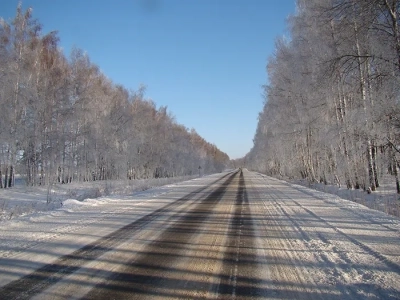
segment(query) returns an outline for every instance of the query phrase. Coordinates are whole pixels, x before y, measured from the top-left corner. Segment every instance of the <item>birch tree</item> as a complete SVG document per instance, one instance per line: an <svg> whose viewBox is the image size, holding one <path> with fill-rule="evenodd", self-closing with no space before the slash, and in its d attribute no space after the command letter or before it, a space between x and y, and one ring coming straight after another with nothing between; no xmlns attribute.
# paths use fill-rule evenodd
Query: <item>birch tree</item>
<svg viewBox="0 0 400 300"><path fill-rule="evenodd" d="M144 98L145 90L142 85L137 91L129 91L124 87L114 83L92 63L88 54L77 48L73 49L68 59L59 48L59 39L56 30L46 34L41 34L41 26L32 16L32 8L23 11L21 3L16 9L16 16L10 24L4 20L0 21L0 188L13 187L15 171L26 177L28 185L49 185L57 183L65 184L75 181L110 180L148 178L196 174L199 165L208 173L219 171L229 164L229 157L215 146L208 143L196 133L177 123L166 107L158 107L153 100Z"/></svg>
<svg viewBox="0 0 400 300"><path fill-rule="evenodd" d="M399 117L399 45L398 20L399 2L382 0L366 1L342 0L323 1L319 0L298 0L298 13L289 19L290 39L277 41L276 54L268 62L269 83L265 88L266 102L260 117L253 148L245 160L254 168L262 167L266 172L283 176L302 177L312 181L330 182L340 184L344 183L350 188L361 188L373 192L379 185L379 178L388 171L396 175L398 166L394 145L398 143L399 133L398 121Z"/></svg>

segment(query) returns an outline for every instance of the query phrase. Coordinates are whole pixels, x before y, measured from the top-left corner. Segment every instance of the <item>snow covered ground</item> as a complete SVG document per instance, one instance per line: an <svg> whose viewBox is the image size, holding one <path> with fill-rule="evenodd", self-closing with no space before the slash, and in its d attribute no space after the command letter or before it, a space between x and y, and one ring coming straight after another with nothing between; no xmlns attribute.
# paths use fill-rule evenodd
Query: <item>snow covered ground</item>
<svg viewBox="0 0 400 300"><path fill-rule="evenodd" d="M11 220L2 220L0 234L0 286L27 274L58 257L68 254L114 231L131 222L145 216L181 196L182 191L190 190L211 182L222 175L217 174L187 180L175 178L176 183L171 183L143 190L133 189L130 194L122 195L112 195L95 198L88 198L82 201L66 197L68 193L62 194L59 189L54 191L58 198L56 203L60 204L62 199L63 205L50 211L38 211L12 218ZM21 187L18 194L18 187L14 191L6 190L4 194L8 196L8 200L16 201L21 205L35 201L39 203L46 202L45 193L40 193L40 189L26 190ZM80 185L76 188L81 193L94 190L88 186ZM162 184L161 180L146 183L154 186ZM114 185L113 192L124 190L122 186L118 188ZM22 199L17 199L19 195L25 195Z"/></svg>
<svg viewBox="0 0 400 300"><path fill-rule="evenodd" d="M260 283L258 291L272 299L382 299L399 299L400 257L399 253L400 219L333 195L259 174L246 171L244 177L245 186L236 178L223 194L210 187L218 180L221 182L232 175L216 174L134 192L119 195L112 192L126 189L110 183L108 195L79 201L78 197L61 200L63 205L51 210L22 215L3 221L0 233L0 288L11 283L19 284L19 278L31 279L27 275L44 266L44 271L35 272L33 276L51 276L46 282L49 299L60 292L58 286L76 284L83 295L112 272L120 274L119 269L124 261L112 256L138 253L136 267L145 269L149 286L153 277L180 284L191 275L207 277L211 283L222 278L231 278L230 271L239 272L233 278L240 296L239 289L249 282ZM75 258L87 250L90 256L81 265L69 267L68 272L49 272L49 267L62 265L66 261L73 264ZM145 219L148 225L135 229L130 238L117 236L121 228ZM157 259L167 263L170 256L173 266L146 268L147 264ZM210 203L214 203L216 211L207 212L207 217L202 218L198 216L204 208L211 209ZM227 273L218 273L218 264L230 266ZM202 262L194 264L192 270L187 264L196 256ZM169 279L160 273L170 270L175 279ZM188 283L194 285L193 289L203 285L194 279ZM175 240L184 234L195 240ZM219 201L210 196L224 194L224 200ZM204 269L194 272L200 266L213 267L212 271ZM105 243L88 250L87 245L97 245L98 241ZM166 207L163 214L158 215L153 212ZM17 299L29 299L31 295L23 296ZM245 277L241 272L241 267L247 272ZM83 191L94 191L87 186ZM41 200L37 190L38 195L32 199ZM37 299L43 299L41 294L37 294ZM234 255L235 259L223 259ZM45 192L42 201L46 202ZM111 241L117 244L111 247ZM173 252L165 254L168 249ZM54 287L51 280L54 276Z"/></svg>
<svg viewBox="0 0 400 300"><path fill-rule="evenodd" d="M52 186L36 187L27 187L22 178L17 178L16 182L16 186L10 189L0 189L0 222L7 221L25 215L31 215L38 212L53 211L58 209L67 204L76 203L76 205L86 205L82 201L90 199L88 202L104 197L113 197L117 195L130 195L134 194L138 195L142 192L153 194L164 190L171 184L199 177L195 175L193 176L139 180L101 181L64 184L56 184ZM362 190L349 189L335 185L326 185L322 183L318 183L310 184L305 181L290 181L291 183L303 186L319 191L338 196L340 198L361 204L371 209L378 210L400 218L400 196L396 193L394 177L389 175L384 177L379 188L374 192L369 194Z"/></svg>
<svg viewBox="0 0 400 300"><path fill-rule="evenodd" d="M337 196L318 191L299 185L258 174L252 179L258 190L259 198L264 199L266 208L263 214L266 221L271 220L265 227L264 232L274 232L274 223L280 226L286 224L287 239L277 239L278 247L275 256L282 257L282 262L291 261L287 263L279 263L277 268L283 268L289 280L295 283L304 282L309 284L310 290L303 294L303 297L288 297L284 299L314 299L314 294L316 299L400 299L400 287L398 283L400 278L400 219L351 201L342 199ZM272 248L273 240L268 239L265 244L266 249ZM301 286L292 284L291 289Z"/></svg>
<svg viewBox="0 0 400 300"><path fill-rule="evenodd" d="M326 185L322 183L313 183L311 184L307 181L302 181L298 180L290 182L316 190L331 194L347 200L361 204L371 209L378 210L397 217L400 217L400 195L396 191L395 180L393 176L387 175L383 177L380 183L380 187L375 191L369 194L361 189L347 189L346 187L334 185Z"/></svg>
<svg viewBox="0 0 400 300"><path fill-rule="evenodd" d="M196 176L187 176L185 177L165 178L142 180L99 181L64 184L55 184L51 186L44 186L28 187L22 178L17 178L15 187L8 189L0 189L0 222L13 219L25 215L30 215L37 212L52 211L58 209L67 203L79 203L84 206L83 200L109 196L122 195L129 195L152 189L149 193L154 193L160 191L154 187L162 187L161 190L166 189L165 185L171 184L198 177Z"/></svg>

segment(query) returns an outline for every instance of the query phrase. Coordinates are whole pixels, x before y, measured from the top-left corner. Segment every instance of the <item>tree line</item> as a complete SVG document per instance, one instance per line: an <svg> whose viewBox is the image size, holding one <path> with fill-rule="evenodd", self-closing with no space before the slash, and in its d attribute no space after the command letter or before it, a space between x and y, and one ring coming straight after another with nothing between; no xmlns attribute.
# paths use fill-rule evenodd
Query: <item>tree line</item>
<svg viewBox="0 0 400 300"><path fill-rule="evenodd" d="M298 0L296 13L288 18L287 23L290 36L279 38L276 42L275 53L269 60L267 66L269 81L264 87L265 101L263 110L260 114L253 147L244 159L248 167L271 175L307 179L312 182L322 182L373 191L378 187L383 176L390 174L396 178L397 190L400 194L399 178L400 140L400 33L399 24L400 0Z"/></svg>
<svg viewBox="0 0 400 300"><path fill-rule="evenodd" d="M23 174L29 185L35 185L111 179L130 179L175 176L192 174L217 172L225 168L229 162L229 157L214 145L207 142L194 130L189 130L176 122L165 106L157 108L154 102L144 97L145 88L141 86L137 91L130 91L107 78L82 50L73 49L68 59L59 48L59 39L55 30L43 36L40 23L32 17L32 9L23 10L20 3L17 8L15 17L10 23L0 18L0 188L13 187L16 173Z"/></svg>

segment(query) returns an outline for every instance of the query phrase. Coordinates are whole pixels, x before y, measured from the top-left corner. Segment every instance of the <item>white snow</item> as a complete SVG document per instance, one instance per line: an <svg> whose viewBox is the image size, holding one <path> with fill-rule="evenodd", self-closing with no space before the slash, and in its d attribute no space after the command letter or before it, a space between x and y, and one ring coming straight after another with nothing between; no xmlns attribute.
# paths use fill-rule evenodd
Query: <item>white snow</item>
<svg viewBox="0 0 400 300"><path fill-rule="evenodd" d="M69 185L52 186L52 201L47 205L47 189L22 187L6 190L0 190L1 201L7 202L7 209L2 209L5 217L1 223L0 240L0 287L23 276L63 255L68 254L106 235L203 186L209 184L222 174L201 177L175 183L159 181L159 186L144 190L130 183L114 182L75 185L73 190ZM378 279L379 272L364 268L372 257L381 268L392 261L400 265L400 256L395 252L400 234L400 219L382 212L376 211L358 203L342 199L338 196L307 188L301 185L289 183L281 180L269 178L266 187L263 179L268 179L259 173L259 181L255 181L259 189L265 210L275 216L280 216L280 221L287 222L289 218L299 235L308 235L307 239L288 239L288 243L296 244L298 249L304 248L304 256L300 258L306 268L307 259L314 263L317 256L323 266L333 266L329 268L320 268L327 272L334 271L338 274L326 274L323 285L335 285L339 282L372 282ZM21 211L27 211L17 216L9 216L19 206ZM358 262L361 267L346 266L346 262ZM265 245L259 249L269 249L269 240L265 240ZM93 195L83 200L79 199L78 195ZM265 232L272 229L267 222ZM99 197L92 197L97 193L104 193ZM22 210L22 206L28 206L29 210ZM271 210L274 202L276 212ZM385 236L378 235L385 230ZM282 245L277 244L277 249L281 249ZM148 186L157 184L146 182Z"/></svg>
<svg viewBox="0 0 400 300"><path fill-rule="evenodd" d="M335 195L342 199L350 200L354 203L357 203L372 209L381 211L400 218L400 195L396 191L395 180L393 176L385 175L381 180L379 189L369 194L361 189L348 189L344 186L339 187L338 185L326 185L322 183L310 183L306 181L297 180L291 182L302 186L329 194Z"/></svg>
<svg viewBox="0 0 400 300"><path fill-rule="evenodd" d="M0 287L27 274L41 266L82 247L148 214L181 196L183 191L198 189L202 184L208 184L221 174L181 181L188 178L180 178L180 182L152 188L142 191L133 191L127 195L110 195L94 199L90 198L80 201L76 199L68 198L62 201L63 205L56 209L49 211L37 211L33 213L22 215L1 222L0 243ZM35 192L22 188L13 190L2 190L2 195L8 196L7 201L15 201L20 205L29 201L46 202L46 198L43 192L41 196L38 188ZM17 198L18 191L22 196L26 193L26 197ZM59 193L57 197L61 199L63 194ZM169 193L169 197L159 197ZM157 185L154 181L147 184ZM84 190L82 185L80 191ZM174 190L178 190L177 195ZM180 191L177 187L181 187Z"/></svg>
<svg viewBox="0 0 400 300"><path fill-rule="evenodd" d="M186 176L188 177L166 178L143 180L100 181L63 184L58 184L48 187L28 187L20 177L16 181L17 183L15 187L7 189L0 189L0 222L2 222L26 215L31 215L38 212L53 211L66 205L71 206L88 205L90 202L92 206L99 201L107 201L99 198L106 196L125 195L131 195L135 194L139 196L152 195L158 194L167 189L172 187L173 183L196 178L196 176Z"/></svg>

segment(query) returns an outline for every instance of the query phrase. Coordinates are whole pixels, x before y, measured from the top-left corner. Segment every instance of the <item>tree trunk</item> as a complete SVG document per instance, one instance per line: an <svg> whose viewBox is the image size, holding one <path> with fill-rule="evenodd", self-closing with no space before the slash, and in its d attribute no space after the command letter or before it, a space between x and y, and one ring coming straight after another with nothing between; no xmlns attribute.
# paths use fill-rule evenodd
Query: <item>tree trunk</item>
<svg viewBox="0 0 400 300"><path fill-rule="evenodd" d="M4 188L7 188L8 184L8 169L9 171L8 164L5 169L5 175L4 184Z"/></svg>
<svg viewBox="0 0 400 300"><path fill-rule="evenodd" d="M364 121L366 132L367 155L367 159L369 180L370 189L374 191L376 190L375 179L376 175L374 171L373 165L372 146L370 134L369 118L367 110L367 81L363 67L363 63L361 59L361 54L362 56L358 35L358 27L356 22L354 22L355 40L356 47L358 59L358 68L360 79L360 86L362 101L362 105L364 113Z"/></svg>
<svg viewBox="0 0 400 300"><path fill-rule="evenodd" d="M394 165L394 172L396 183L396 189L398 194L400 194L400 184L399 180L398 171L397 163L395 160Z"/></svg>
<svg viewBox="0 0 400 300"><path fill-rule="evenodd" d="M372 149L373 166L373 168L375 176L375 186L377 189L380 185L379 184L378 175L378 171L376 162L377 148L378 147L373 146Z"/></svg>
<svg viewBox="0 0 400 300"><path fill-rule="evenodd" d="M14 177L14 168L11 164L10 168L10 172L9 176L8 187L13 187L15 182Z"/></svg>

